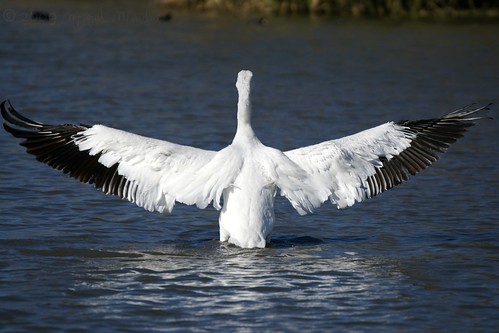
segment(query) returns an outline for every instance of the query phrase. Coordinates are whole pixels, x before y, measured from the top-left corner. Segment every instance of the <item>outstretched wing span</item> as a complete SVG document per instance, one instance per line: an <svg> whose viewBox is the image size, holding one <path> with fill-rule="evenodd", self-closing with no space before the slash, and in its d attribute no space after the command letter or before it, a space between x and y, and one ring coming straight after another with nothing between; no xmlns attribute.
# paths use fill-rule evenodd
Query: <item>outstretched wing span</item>
<svg viewBox="0 0 499 333"><path fill-rule="evenodd" d="M48 125L31 120L15 111L9 101L3 101L0 106L5 129L16 137L26 139L20 144L26 147L28 153L35 155L36 159L66 173L82 182L92 184L107 194L112 194L128 200L150 211L171 212L176 201L188 204L194 204L203 208L213 201L215 206L219 207L220 194L231 178L230 174L210 171L220 169L223 164L223 150L219 152L205 150L145 137L100 125L89 126L83 125Z"/></svg>
<svg viewBox="0 0 499 333"><path fill-rule="evenodd" d="M407 180L409 175L414 175L428 167L439 158L439 154L445 152L450 145L463 135L467 128L473 125L475 121L482 118L473 116L477 112L488 109L489 105L479 108L468 107L454 111L439 118L415 121L406 120L395 122L391 122L339 139L325 142L285 152L288 157L306 171L317 182L326 186L330 191L329 200L339 208L343 208L372 197L393 187Z"/></svg>

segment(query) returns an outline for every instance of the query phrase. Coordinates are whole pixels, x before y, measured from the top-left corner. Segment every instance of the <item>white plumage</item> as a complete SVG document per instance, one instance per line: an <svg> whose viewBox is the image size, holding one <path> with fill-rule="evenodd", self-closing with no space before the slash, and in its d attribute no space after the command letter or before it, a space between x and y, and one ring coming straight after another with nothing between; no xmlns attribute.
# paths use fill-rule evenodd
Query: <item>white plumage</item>
<svg viewBox="0 0 499 333"><path fill-rule="evenodd" d="M371 197L406 180L408 175L417 173L428 166L438 158L437 153L442 152L479 118L468 116L486 108L457 110L442 117L429 120L390 122L344 138L284 152L263 145L255 135L251 126L251 71L241 71L238 76L236 86L239 93L236 134L231 145L219 151L210 151L141 136L104 126L48 125L33 121L17 113L7 100L1 106L5 128L15 136L27 139L22 144L41 161L67 173L83 182L92 183L106 193L118 195L150 211L170 213L176 202L204 208L211 204L220 211L220 239L241 247L264 247L269 242L274 220L274 199L277 192L285 196L301 215L310 213L328 199L339 208L347 207Z"/></svg>

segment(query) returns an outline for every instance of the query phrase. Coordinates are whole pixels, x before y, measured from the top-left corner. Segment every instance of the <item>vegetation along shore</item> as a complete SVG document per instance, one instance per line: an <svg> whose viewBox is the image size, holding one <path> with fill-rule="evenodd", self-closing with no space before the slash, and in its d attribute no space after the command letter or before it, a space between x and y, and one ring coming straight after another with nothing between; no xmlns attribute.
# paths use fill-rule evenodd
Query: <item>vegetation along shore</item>
<svg viewBox="0 0 499 333"><path fill-rule="evenodd" d="M363 18L427 19L431 20L460 19L470 19L498 21L499 15L499 0L418 0L414 1L406 0L273 0L157 0L161 5L170 10L190 10L212 12L225 12L241 14L280 15L310 15L336 17Z"/></svg>

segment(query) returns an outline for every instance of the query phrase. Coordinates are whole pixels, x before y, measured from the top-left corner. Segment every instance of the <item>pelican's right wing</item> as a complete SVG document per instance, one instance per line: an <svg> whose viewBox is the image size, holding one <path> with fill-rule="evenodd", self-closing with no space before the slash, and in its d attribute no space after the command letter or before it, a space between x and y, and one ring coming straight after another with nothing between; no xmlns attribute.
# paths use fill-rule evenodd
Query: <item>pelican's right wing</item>
<svg viewBox="0 0 499 333"><path fill-rule="evenodd" d="M414 175L425 169L438 159L439 153L445 152L450 145L463 135L466 129L474 124L480 118L471 115L489 108L485 106L477 109L466 108L455 111L438 118L415 121L407 121L389 122L343 138L285 152L286 156L307 172L309 176L320 188L327 187L330 201L339 208L343 208L372 197L407 180L409 175ZM325 196L318 192L322 199Z"/></svg>
<svg viewBox="0 0 499 333"><path fill-rule="evenodd" d="M176 201L187 204L194 204L204 209L212 200L218 209L221 192L232 180L231 173L216 172L225 167L230 167L223 160L224 150L218 152L200 149L145 137L101 125L88 126L82 125L46 125L27 118L17 113L7 100L0 104L5 129L16 137L26 139L20 144L27 148L27 152L36 156L37 160L64 172L84 183L90 183L107 194L112 194L128 200L150 211L171 212Z"/></svg>

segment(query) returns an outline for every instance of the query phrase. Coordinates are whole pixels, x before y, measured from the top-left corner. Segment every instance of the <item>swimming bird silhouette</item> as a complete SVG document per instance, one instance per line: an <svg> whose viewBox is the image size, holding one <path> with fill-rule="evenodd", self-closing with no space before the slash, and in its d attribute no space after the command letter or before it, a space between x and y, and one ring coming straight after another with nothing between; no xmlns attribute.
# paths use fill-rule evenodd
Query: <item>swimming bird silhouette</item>
<svg viewBox="0 0 499 333"><path fill-rule="evenodd" d="M141 136L101 125L49 125L34 121L16 112L8 100L0 103L5 129L16 137L25 139L21 144L40 161L66 173L82 182L93 184L107 194L112 194L128 200L150 211L170 213L176 202L204 208L211 203L219 212L220 239L244 248L265 247L270 240L274 222L274 201L277 193L287 198L300 215L308 214L328 200L340 209L372 197L401 183L429 166L477 120L483 119L472 115L489 107L467 107L434 119L390 122L346 137L284 152L263 145L254 133L251 124L251 71L240 71L236 83L239 96L237 107L237 128L232 144L219 151L210 151Z"/></svg>

